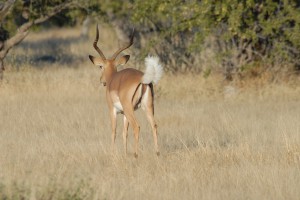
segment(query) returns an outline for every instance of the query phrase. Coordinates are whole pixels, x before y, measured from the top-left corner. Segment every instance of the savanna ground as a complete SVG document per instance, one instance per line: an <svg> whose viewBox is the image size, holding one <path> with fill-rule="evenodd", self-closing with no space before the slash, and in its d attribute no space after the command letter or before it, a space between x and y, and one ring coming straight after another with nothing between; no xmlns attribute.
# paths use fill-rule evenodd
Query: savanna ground
<svg viewBox="0 0 300 200"><path fill-rule="evenodd" d="M97 55L92 46L93 38L86 41L79 39L79 30L64 29L30 35L20 46L11 51L5 76L0 89L0 199L299 199L300 193L300 90L299 79L295 78L277 83L264 77L253 80L226 83L221 77L214 75L206 79L201 75L175 75L165 74L155 89L156 93L155 112L159 132L160 158L155 155L151 130L142 110L136 113L141 127L140 138L140 154L138 159L133 158L133 133L129 130L129 156L124 156L121 132L123 119L118 118L116 153L111 153L111 135L109 115L105 100L105 89L99 85L99 70L92 65L88 59L87 54ZM104 53L111 52L112 47L117 44L109 32L104 32L100 38Z"/></svg>

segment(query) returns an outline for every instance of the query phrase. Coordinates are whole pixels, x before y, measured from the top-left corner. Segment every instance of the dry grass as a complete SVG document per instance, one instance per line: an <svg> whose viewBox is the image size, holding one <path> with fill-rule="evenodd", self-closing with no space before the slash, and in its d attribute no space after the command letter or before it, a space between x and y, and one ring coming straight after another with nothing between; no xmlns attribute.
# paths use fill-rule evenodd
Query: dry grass
<svg viewBox="0 0 300 200"><path fill-rule="evenodd" d="M98 81L98 71L89 62L77 63L78 68L70 68L56 64L50 68L37 69L29 66L21 68L18 72L14 67L8 68L5 79L0 88L0 199L7 199L298 199L300 195L300 109L299 105L300 95L300 84L263 84L249 83L247 87L236 84L226 86L218 76L207 79L195 75L165 76L156 88L156 117L159 127L159 143L161 150L161 157L156 157L154 151L151 130L142 111L137 112L141 126L140 157L136 160L132 154L133 135L131 129L129 136L129 157L124 157L121 133L121 118L119 118L117 141L117 153L113 155L110 151L110 123L104 95L104 88L100 87ZM23 49L16 49L13 53L17 54Z"/></svg>

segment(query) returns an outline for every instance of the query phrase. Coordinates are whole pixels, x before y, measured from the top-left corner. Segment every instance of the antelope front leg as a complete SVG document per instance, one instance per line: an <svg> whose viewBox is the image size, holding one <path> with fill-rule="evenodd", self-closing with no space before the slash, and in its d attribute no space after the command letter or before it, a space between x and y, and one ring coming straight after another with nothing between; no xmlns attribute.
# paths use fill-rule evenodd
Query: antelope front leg
<svg viewBox="0 0 300 200"><path fill-rule="evenodd" d="M111 118L112 136L112 146L111 146L113 154L115 151L115 147L116 131L116 119L117 115L116 117L117 114L114 108L112 112L111 110L111 116L110 114Z"/></svg>
<svg viewBox="0 0 300 200"><path fill-rule="evenodd" d="M124 124L123 131L123 141L125 153L126 156L127 154L127 143L128 133L128 129L129 123L125 115L124 114L123 123Z"/></svg>

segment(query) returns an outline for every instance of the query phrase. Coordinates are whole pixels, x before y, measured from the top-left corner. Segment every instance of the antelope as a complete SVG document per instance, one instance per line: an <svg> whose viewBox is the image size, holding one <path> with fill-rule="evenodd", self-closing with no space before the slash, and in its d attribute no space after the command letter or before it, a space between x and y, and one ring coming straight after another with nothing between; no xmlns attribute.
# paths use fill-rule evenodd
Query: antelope
<svg viewBox="0 0 300 200"><path fill-rule="evenodd" d="M133 128L135 143L135 151L134 156L138 158L138 150L139 134L140 128L135 116L134 111L141 107L145 112L148 120L151 126L154 140L154 145L156 153L159 156L157 133L157 125L154 119L154 96L153 83L156 84L162 76L163 70L158 57L147 56L145 60L146 69L144 73L133 68L126 68L117 72L117 67L120 65L125 65L128 61L130 57L129 55L124 55L117 58L120 53L128 48L133 44L134 30L132 32L129 42L117 50L108 60L97 45L99 37L98 25L96 28L96 38L93 44L94 49L99 53L100 57L96 57L89 55L89 57L93 64L100 67L101 71L100 80L100 84L106 87L106 98L110 114L112 133L112 149L114 152L116 135L116 122L117 114L123 114L123 142L125 151L125 155L127 155L127 147L128 129L129 125Z"/></svg>

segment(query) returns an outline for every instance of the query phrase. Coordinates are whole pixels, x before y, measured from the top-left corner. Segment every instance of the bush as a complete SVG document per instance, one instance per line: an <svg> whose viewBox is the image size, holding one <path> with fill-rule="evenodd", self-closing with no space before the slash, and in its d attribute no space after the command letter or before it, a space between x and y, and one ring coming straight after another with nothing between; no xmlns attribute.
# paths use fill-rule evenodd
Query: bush
<svg viewBox="0 0 300 200"><path fill-rule="evenodd" d="M187 1L180 0L166 1L154 0L150 1L138 0L132 1L122 1L110 3L104 3L100 9L106 10L110 10L114 17L109 18L111 21L118 20L123 22L114 25L118 25L127 32L126 27L133 23L139 31L139 44L143 50L141 56L145 56L148 52L155 52L161 57L170 71L184 71L189 70L198 72L204 70L206 63L203 63L203 58L208 57L215 60L209 68L221 70L226 77L231 77L236 74L241 74L251 68L257 63L261 63L269 70L277 70L277 65L284 66L288 66L289 70L293 70L300 66L300 3L295 0L285 0L281 1L269 0L260 1L252 0L238 0L210 1L206 0L200 1L195 0ZM208 53L210 55L202 55Z"/></svg>

